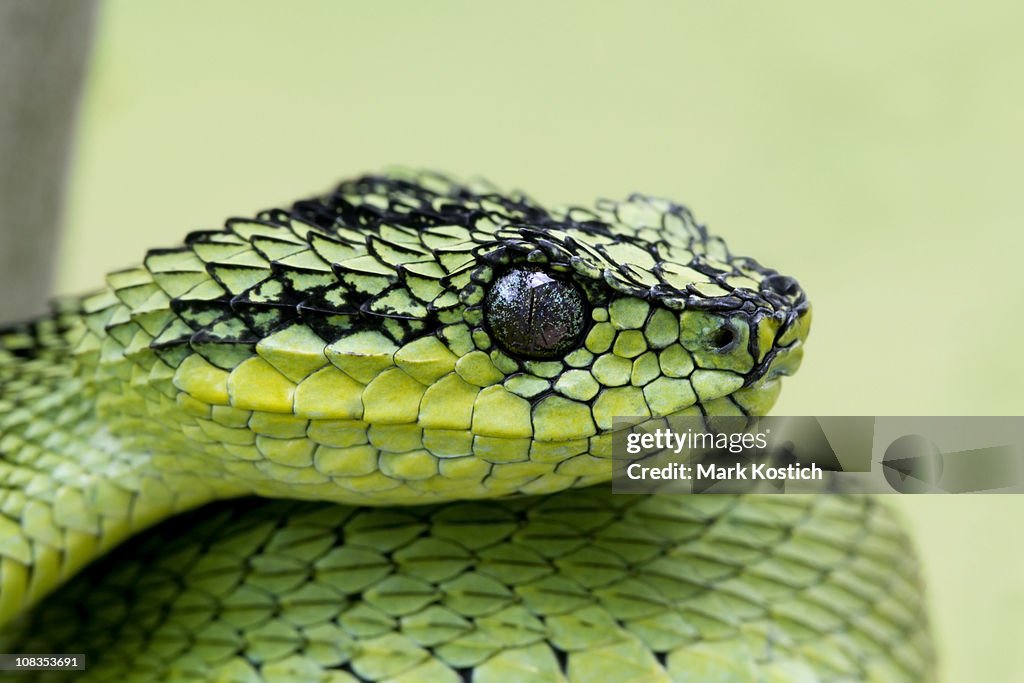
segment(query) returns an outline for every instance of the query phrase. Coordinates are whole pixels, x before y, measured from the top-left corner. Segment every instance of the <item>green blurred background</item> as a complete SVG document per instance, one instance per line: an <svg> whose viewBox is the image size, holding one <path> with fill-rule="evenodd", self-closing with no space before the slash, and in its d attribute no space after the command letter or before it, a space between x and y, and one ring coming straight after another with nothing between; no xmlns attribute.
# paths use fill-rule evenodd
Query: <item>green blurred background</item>
<svg viewBox="0 0 1024 683"><path fill-rule="evenodd" d="M637 190L681 199L737 250L799 277L815 305L815 325L803 370L782 394L777 414L1020 414L1024 408L1023 282L1017 268L1024 241L1018 197L1024 168L1024 6L1010 2L938 3L696 2L658 3L371 3L107 0L103 5L76 153L58 288L75 293L101 284L103 272L136 263L148 247L174 245L186 232L324 189L340 177L396 163L485 175L501 185L520 187L545 202L584 202ZM926 563L936 631L947 681L1020 681L1024 676L1024 547L1017 538L1024 497L901 498Z"/></svg>

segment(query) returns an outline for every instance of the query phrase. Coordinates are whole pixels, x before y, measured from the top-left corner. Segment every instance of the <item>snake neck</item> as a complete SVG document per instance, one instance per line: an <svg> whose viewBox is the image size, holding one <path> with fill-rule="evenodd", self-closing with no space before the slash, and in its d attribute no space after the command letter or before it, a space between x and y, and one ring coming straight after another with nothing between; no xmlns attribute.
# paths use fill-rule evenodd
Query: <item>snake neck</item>
<svg viewBox="0 0 1024 683"><path fill-rule="evenodd" d="M132 448L109 431L98 397L104 394L104 377L75 350L87 332L71 306L63 304L52 317L0 332L0 579L0 624L28 608L83 566L133 534L177 512L193 508L215 497L197 476L184 472L162 472L153 467L150 454Z"/></svg>

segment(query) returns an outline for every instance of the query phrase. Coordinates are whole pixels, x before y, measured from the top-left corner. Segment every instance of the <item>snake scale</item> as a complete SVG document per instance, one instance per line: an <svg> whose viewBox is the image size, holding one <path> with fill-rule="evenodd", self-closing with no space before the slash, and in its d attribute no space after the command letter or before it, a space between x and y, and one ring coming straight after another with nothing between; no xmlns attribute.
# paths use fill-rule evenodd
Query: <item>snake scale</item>
<svg viewBox="0 0 1024 683"><path fill-rule="evenodd" d="M732 252L678 204L641 195L581 208L546 209L522 193L504 193L480 180L463 184L431 172L396 171L346 181L325 195L188 235L180 247L151 250L139 267L112 273L100 293L56 302L50 316L0 332L0 652L87 654L85 672L20 672L16 680L149 681L395 681L590 681L756 683L932 681L935 669L915 557L889 509L874 498L857 496L612 495L609 487L612 416L763 415L799 364L811 317L797 281Z"/></svg>

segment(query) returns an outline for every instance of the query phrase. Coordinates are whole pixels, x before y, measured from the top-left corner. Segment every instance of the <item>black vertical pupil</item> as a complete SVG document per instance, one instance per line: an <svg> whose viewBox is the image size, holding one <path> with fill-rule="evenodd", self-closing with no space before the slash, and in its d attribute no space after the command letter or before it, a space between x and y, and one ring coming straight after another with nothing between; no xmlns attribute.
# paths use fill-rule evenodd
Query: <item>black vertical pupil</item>
<svg viewBox="0 0 1024 683"><path fill-rule="evenodd" d="M586 307L583 294L574 283L559 279L542 270L514 269L499 277L493 284L485 300L485 320L498 345L510 355L534 359L550 359L562 356L577 345L583 333L586 316Z"/></svg>

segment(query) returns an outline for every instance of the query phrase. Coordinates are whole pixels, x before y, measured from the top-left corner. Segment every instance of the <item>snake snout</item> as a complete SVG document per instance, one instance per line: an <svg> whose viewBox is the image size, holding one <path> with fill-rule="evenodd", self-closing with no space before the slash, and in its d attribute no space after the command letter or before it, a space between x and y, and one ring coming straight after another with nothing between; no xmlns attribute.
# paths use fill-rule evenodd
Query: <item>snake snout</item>
<svg viewBox="0 0 1024 683"><path fill-rule="evenodd" d="M808 303L806 293L796 279L790 276L778 273L773 273L761 279L760 288L760 293L772 306L777 311L791 312L797 314L803 313L807 307Z"/></svg>
<svg viewBox="0 0 1024 683"><path fill-rule="evenodd" d="M780 274L775 274L767 277L762 281L761 286L762 293L771 294L789 299L792 304L797 303L805 298L801 288L796 279L792 277Z"/></svg>
<svg viewBox="0 0 1024 683"><path fill-rule="evenodd" d="M794 374L800 366L803 355L803 346L809 333L811 318L811 309L800 290L801 302L799 306L760 321L759 326L759 338L766 347L761 360L747 377L746 386L762 381L769 382L780 377Z"/></svg>

